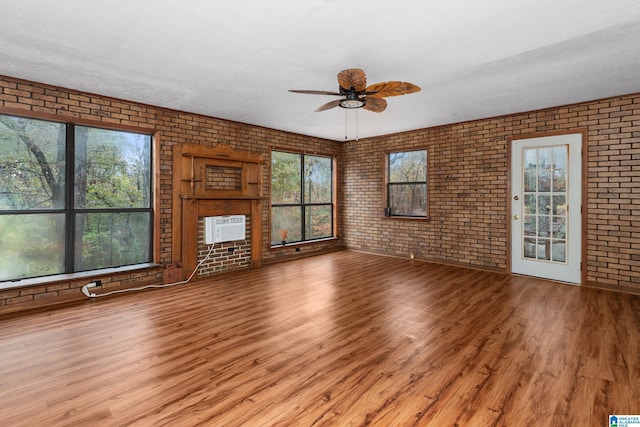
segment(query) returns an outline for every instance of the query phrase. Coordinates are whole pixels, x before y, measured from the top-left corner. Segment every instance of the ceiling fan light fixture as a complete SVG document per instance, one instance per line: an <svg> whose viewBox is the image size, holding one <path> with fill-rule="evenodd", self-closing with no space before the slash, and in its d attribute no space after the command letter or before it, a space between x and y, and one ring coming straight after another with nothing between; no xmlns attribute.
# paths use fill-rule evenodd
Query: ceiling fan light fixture
<svg viewBox="0 0 640 427"><path fill-rule="evenodd" d="M343 108L350 109L354 109L363 107L366 103L364 101L358 98L354 99L344 99L339 102L339 106Z"/></svg>

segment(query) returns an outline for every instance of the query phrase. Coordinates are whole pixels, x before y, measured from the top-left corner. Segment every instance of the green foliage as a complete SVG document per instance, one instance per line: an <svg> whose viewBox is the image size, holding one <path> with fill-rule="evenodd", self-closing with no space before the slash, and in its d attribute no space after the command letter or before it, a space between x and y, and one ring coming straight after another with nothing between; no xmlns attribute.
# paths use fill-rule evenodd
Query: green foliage
<svg viewBox="0 0 640 427"><path fill-rule="evenodd" d="M76 257L76 263L75 270L80 271L103 268L120 265L131 265L147 260L149 256L151 232L150 217L146 212L128 212L124 213L99 213L81 214L81 221L77 221L83 224L82 238L77 243L76 248L83 248Z"/></svg>
<svg viewBox="0 0 640 427"><path fill-rule="evenodd" d="M150 199L148 182L150 173L149 156L150 140L145 136L94 128L78 128L76 135L76 186L81 187L76 190L76 203L79 207L100 209L111 208L144 208L149 206ZM86 152L86 158L78 158L78 151ZM84 150L77 150L80 146ZM83 181L87 184L78 184ZM79 189L85 188L84 192Z"/></svg>
<svg viewBox="0 0 640 427"><path fill-rule="evenodd" d="M301 186L300 182L301 178L301 156L297 154L273 151L272 154L272 165L271 198L272 204L295 204L301 202Z"/></svg>
<svg viewBox="0 0 640 427"><path fill-rule="evenodd" d="M64 191L65 145L64 140L65 126L58 123L39 121L0 115L0 178L0 210L21 210L62 208L64 204Z"/></svg>
<svg viewBox="0 0 640 427"><path fill-rule="evenodd" d="M9 280L61 273L64 272L64 243L62 230L64 230L64 214L31 214L29 215L0 215L0 280Z"/></svg>
<svg viewBox="0 0 640 427"><path fill-rule="evenodd" d="M68 163L66 133L67 125L51 122L0 115L0 233L0 280L5 280L65 272L65 237L65 213L67 209L109 210L105 212L74 214L76 239L74 253L66 255L75 259L74 271L126 265L149 261L151 232L150 192L151 166L150 160L151 140L149 136L80 126L75 127L72 165ZM65 180L68 166L72 168L74 182L73 195L74 206L66 206L68 186ZM133 208L149 209L142 212L127 212Z"/></svg>
<svg viewBox="0 0 640 427"><path fill-rule="evenodd" d="M273 151L272 156L271 209L271 245L281 244L281 233L283 229L287 230L287 242L295 242L332 236L333 189L332 164L333 160L329 157L315 156Z"/></svg>

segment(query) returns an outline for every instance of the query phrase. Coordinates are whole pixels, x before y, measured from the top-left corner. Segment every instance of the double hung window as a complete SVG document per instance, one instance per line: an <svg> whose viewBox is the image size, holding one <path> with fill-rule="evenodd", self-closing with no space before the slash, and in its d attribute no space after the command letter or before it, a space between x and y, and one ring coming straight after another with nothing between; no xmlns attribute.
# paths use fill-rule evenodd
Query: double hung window
<svg viewBox="0 0 640 427"><path fill-rule="evenodd" d="M427 154L426 150L387 152L386 201L385 216L426 218L428 206L427 201L428 191Z"/></svg>

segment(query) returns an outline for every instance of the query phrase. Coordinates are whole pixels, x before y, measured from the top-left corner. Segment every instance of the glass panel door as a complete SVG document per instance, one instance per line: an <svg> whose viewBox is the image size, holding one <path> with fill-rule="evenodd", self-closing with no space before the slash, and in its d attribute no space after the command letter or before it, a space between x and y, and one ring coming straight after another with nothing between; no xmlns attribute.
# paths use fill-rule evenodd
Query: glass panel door
<svg viewBox="0 0 640 427"><path fill-rule="evenodd" d="M511 163L512 188L511 211L511 272L575 283L580 283L581 278L580 267L582 256L582 219L581 215L582 167L582 134L569 134L565 135L512 140Z"/></svg>

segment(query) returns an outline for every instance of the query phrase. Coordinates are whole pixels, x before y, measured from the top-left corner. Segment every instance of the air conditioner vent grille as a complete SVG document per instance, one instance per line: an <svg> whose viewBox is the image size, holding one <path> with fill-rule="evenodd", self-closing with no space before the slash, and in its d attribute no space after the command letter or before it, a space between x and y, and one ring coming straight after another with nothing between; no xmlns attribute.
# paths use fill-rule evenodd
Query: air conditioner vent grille
<svg viewBox="0 0 640 427"><path fill-rule="evenodd" d="M243 215L231 215L227 216L204 217L205 244L210 244L230 241L245 240L245 229L246 217Z"/></svg>

